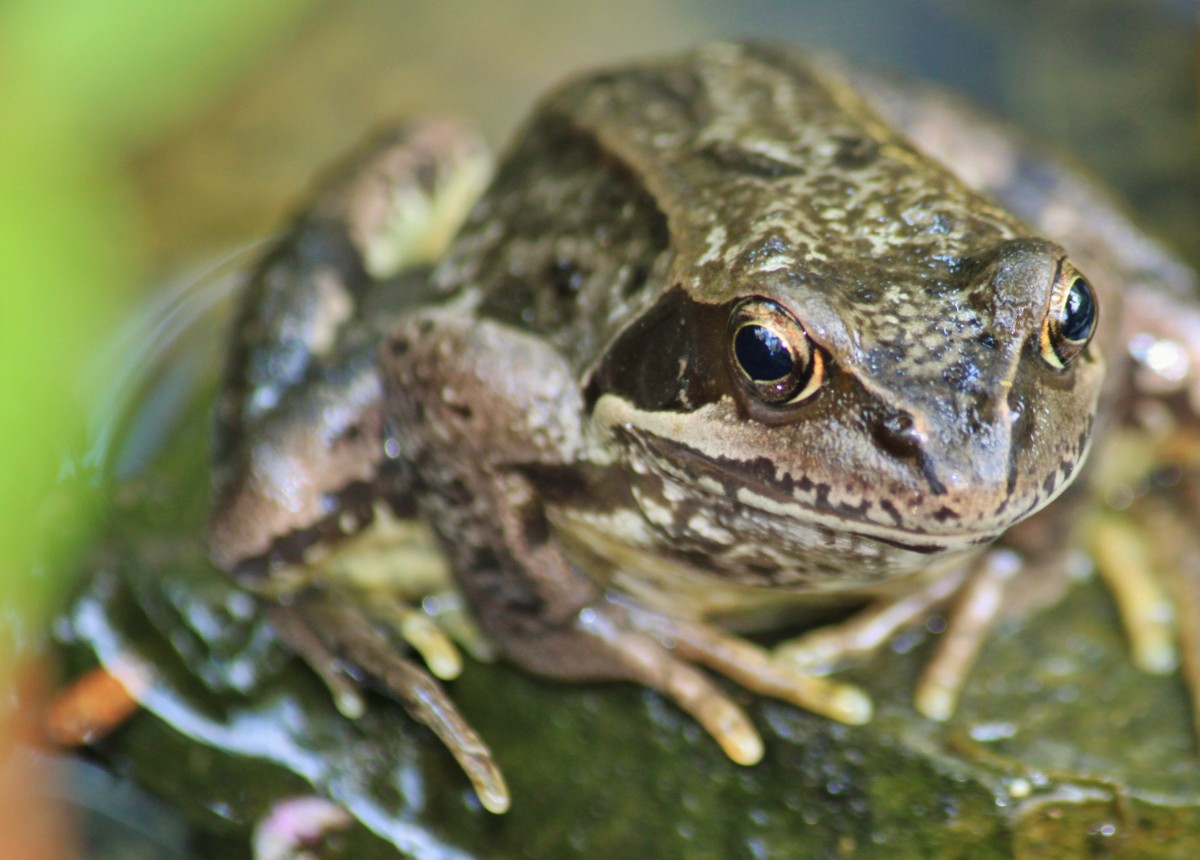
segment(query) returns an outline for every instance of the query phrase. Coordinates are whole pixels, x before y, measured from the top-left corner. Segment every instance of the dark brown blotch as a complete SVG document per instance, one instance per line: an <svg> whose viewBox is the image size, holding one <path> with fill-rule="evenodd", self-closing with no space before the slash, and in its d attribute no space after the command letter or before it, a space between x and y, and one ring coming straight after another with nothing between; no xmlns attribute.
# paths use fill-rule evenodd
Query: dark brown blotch
<svg viewBox="0 0 1200 860"><path fill-rule="evenodd" d="M879 152L878 142L865 133L861 134L848 135L835 138L838 147L834 159L835 164L839 167L846 169L860 169L872 163L878 158Z"/></svg>
<svg viewBox="0 0 1200 860"><path fill-rule="evenodd" d="M782 161L765 154L748 149L732 141L722 140L708 144L699 152L725 174L772 180L787 177L802 175L805 171L800 165Z"/></svg>

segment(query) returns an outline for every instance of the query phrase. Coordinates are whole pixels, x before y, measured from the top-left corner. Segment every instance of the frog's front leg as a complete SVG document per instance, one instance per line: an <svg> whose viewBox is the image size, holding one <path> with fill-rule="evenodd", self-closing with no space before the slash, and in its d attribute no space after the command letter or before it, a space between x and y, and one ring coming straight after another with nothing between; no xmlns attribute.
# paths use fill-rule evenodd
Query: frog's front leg
<svg viewBox="0 0 1200 860"><path fill-rule="evenodd" d="M388 409L395 436L391 449L411 456L421 514L440 537L463 592L479 624L504 656L538 675L569 681L627 680L661 691L702 724L733 760L748 765L762 757L762 740L745 714L697 665L715 669L748 689L853 723L870 718L870 703L862 693L847 685L797 672L772 660L767 651L707 624L668 617L606 592L567 557L547 516L543 492L560 492L597 464L586 462L582 436L583 399L564 359L544 340L491 321L476 319L464 302L408 319L386 346L384 361Z"/></svg>

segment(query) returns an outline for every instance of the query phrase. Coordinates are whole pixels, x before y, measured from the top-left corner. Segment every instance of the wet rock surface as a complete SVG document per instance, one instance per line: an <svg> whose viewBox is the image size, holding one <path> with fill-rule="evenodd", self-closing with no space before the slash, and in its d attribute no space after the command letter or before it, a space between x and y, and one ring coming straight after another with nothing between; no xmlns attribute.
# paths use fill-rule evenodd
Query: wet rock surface
<svg viewBox="0 0 1200 860"><path fill-rule="evenodd" d="M1194 856L1200 852L1200 769L1181 680L1140 674L1130 665L1111 602L1096 582L1081 583L1059 606L1000 632L986 649L956 717L943 727L915 714L908 699L932 635L918 634L848 675L872 691L878 717L864 728L837 725L780 703L746 699L769 748L763 763L748 769L730 763L696 725L656 695L625 685L578 687L547 684L505 666L470 663L450 692L493 749L513 789L513 809L500 818L481 810L458 767L435 739L389 700L372 696L367 716L355 722L340 716L318 679L281 648L249 597L207 564L200 541L207 502L203 422L190 421L147 475L125 488L108 541L95 551L86 587L68 615L76 659L134 668L150 679L143 712L99 746L101 754L150 790L180 807L199 829L223 833L246 846L249 828L280 798L316 791L346 806L362 826L334 838L335 856L492 857L895 857Z"/></svg>

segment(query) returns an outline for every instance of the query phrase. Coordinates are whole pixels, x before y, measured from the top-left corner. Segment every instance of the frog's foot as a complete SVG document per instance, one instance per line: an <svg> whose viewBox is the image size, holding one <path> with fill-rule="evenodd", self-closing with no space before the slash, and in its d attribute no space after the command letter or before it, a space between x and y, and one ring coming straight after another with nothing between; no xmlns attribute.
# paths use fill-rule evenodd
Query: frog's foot
<svg viewBox="0 0 1200 860"><path fill-rule="evenodd" d="M1145 671L1160 674L1180 667L1190 699L1195 736L1200 744L1200 538L1195 529L1195 512L1200 506L1200 480L1188 473L1181 482L1181 492L1172 500L1142 499L1139 521L1115 514L1105 515L1094 521L1090 536L1097 567L1117 605L1135 665ZM1147 537L1153 529L1153 542Z"/></svg>
<svg viewBox="0 0 1200 860"><path fill-rule="evenodd" d="M986 553L972 570L947 613L947 626L921 676L914 693L914 704L917 710L928 718L941 721L949 719L956 708L960 694L986 640L1002 616L1008 584L1022 571L1020 555L1009 549L995 549Z"/></svg>
<svg viewBox="0 0 1200 860"><path fill-rule="evenodd" d="M295 595L289 603L271 605L267 611L280 638L319 674L331 692L340 711L353 719L362 715L364 707L355 672L360 670L371 677L417 721L431 729L456 759L477 792L481 804L492 813L506 812L511 801L505 781L490 751L436 681L423 668L400 653L392 640L376 627L374 618L351 600L314 587ZM414 610L403 611L394 606L402 615L400 629L408 624L409 640L422 655L445 668L447 646L453 654L450 664L458 660L457 652L437 627L413 621Z"/></svg>
<svg viewBox="0 0 1200 860"><path fill-rule="evenodd" d="M814 674L826 674L856 660L873 654L893 639L903 630L922 622L934 608L948 601L962 586L968 574L964 567L934 579L916 591L906 593L895 599L879 601L840 623L819 627L775 647L773 657L777 662Z"/></svg>
<svg viewBox="0 0 1200 860"><path fill-rule="evenodd" d="M1134 664L1143 671L1155 674L1169 674L1177 668L1179 662L1174 606L1157 570L1158 565L1153 549L1144 534L1125 518L1114 515L1098 517L1092 528L1090 541L1096 566L1114 599L1129 643Z"/></svg>
<svg viewBox="0 0 1200 860"><path fill-rule="evenodd" d="M1194 542L1188 562L1178 566L1176 592L1179 614L1181 665L1190 697L1195 738L1200 744L1200 547Z"/></svg>
<svg viewBox="0 0 1200 860"><path fill-rule="evenodd" d="M388 627L419 654L431 674L442 680L453 680L461 674L462 666L460 647L481 662L490 662L495 659L494 648L467 613L457 592L451 590L425 595L417 602L386 588L347 587L346 600L361 608L365 616Z"/></svg>
<svg viewBox="0 0 1200 860"><path fill-rule="evenodd" d="M756 763L763 755L762 738L742 709L695 665L705 666L729 678L747 690L784 701L846 723L859 724L869 721L872 713L871 701L862 691L850 685L798 672L774 661L768 651L710 625L662 615L631 604L614 602L597 607L590 607L579 613L578 629L605 642L627 670L626 677L664 694L703 726L733 761L747 765Z"/></svg>
<svg viewBox="0 0 1200 860"><path fill-rule="evenodd" d="M962 689L979 652L1001 615L1005 586L1021 569L1020 557L1009 549L992 549L974 565L950 571L914 591L871 606L843 622L818 629L776 647L773 659L785 665L812 672L826 672L879 650L904 629L923 623L935 608L954 601L947 614L947 626L921 676L914 694L915 709L931 719L946 720L952 715Z"/></svg>
<svg viewBox="0 0 1200 860"><path fill-rule="evenodd" d="M392 517L380 506L374 513L374 527L343 539L337 546L309 560L301 575L293 580L283 571L276 571L273 576L278 585L270 592L286 600L289 593L318 581L356 605L375 620L387 626L419 654L433 675L443 680L453 680L462 672L461 648L484 663L494 659L494 649L469 616L452 582L444 554L439 551L427 527L418 521Z"/></svg>

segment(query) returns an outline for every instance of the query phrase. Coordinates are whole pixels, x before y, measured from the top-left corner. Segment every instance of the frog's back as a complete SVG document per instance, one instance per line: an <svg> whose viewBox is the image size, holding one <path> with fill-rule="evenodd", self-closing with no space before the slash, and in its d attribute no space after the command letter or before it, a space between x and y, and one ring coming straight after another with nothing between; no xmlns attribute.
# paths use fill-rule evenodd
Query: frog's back
<svg viewBox="0 0 1200 860"><path fill-rule="evenodd" d="M581 375L617 333L652 307L670 287L683 286L691 300L722 304L751 291L764 274L788 271L823 308L848 319L833 328L869 333L874 305L895 301L873 289L878 284L903 283L905 289L947 282L962 259L1005 238L1032 234L1021 222L921 158L860 99L840 75L794 51L762 45L715 44L666 60L578 78L551 94L536 112L438 276L443 288L478 287L485 314L551 338Z"/></svg>

